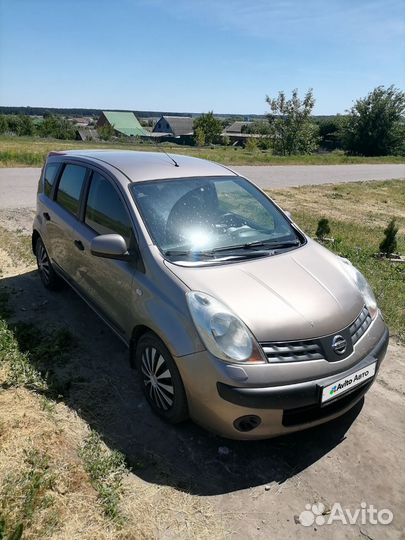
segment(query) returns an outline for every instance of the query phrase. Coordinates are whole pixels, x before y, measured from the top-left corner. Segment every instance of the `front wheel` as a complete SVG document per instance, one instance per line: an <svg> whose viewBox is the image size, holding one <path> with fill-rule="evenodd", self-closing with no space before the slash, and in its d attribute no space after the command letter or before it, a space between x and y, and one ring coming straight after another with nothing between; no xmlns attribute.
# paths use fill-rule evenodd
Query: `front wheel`
<svg viewBox="0 0 405 540"><path fill-rule="evenodd" d="M39 237L36 242L35 251L37 263L38 270L41 280L43 284L47 289L54 290L58 290L63 286L63 282L61 278L57 275L52 266L50 259L43 242L41 238Z"/></svg>
<svg viewBox="0 0 405 540"><path fill-rule="evenodd" d="M177 423L186 419L188 415L187 399L182 381L176 365L168 350L161 340L151 332L143 335L137 343L136 352L136 365L142 384L144 394L149 404L156 413L170 423Z"/></svg>

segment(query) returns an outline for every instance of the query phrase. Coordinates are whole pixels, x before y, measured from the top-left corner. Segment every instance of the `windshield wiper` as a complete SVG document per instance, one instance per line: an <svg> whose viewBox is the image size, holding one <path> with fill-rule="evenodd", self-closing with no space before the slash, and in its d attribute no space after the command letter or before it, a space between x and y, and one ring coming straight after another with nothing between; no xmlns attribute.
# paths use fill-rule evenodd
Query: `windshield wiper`
<svg viewBox="0 0 405 540"><path fill-rule="evenodd" d="M263 255L268 253L268 249L280 249L298 246L300 245L300 240L288 240L284 242L279 242L268 240L259 240L255 242L249 242L245 244L238 244L234 246L227 246L208 249L197 250L189 249L168 249L163 253L169 257L189 257L191 256L202 257L210 259L214 257L216 253L223 253L229 251L249 250L258 247L262 247L265 249L257 250L255 253Z"/></svg>
<svg viewBox="0 0 405 540"><path fill-rule="evenodd" d="M214 248L207 251L213 253L226 251L247 250L257 247L262 247L266 249L276 249L292 247L298 246L300 244L299 240L281 242L277 241L272 241L267 240L263 241L256 241L243 244Z"/></svg>
<svg viewBox="0 0 405 540"><path fill-rule="evenodd" d="M200 250L201 251L191 250L192 249L186 250L171 249L164 251L164 255L171 257L172 256L189 256L194 255L199 256L212 257L213 255L211 251L211 250L204 251Z"/></svg>
<svg viewBox="0 0 405 540"><path fill-rule="evenodd" d="M242 246L246 249L257 247L268 247L272 249L278 249L283 248L294 247L300 245L300 242L297 238L296 240L284 241L285 242L277 241L256 241L247 243Z"/></svg>
<svg viewBox="0 0 405 540"><path fill-rule="evenodd" d="M267 249L278 249L298 246L300 243L298 239L293 241L278 242L274 241L258 241L242 244L220 247L204 250L191 250L193 249L186 250L170 249L165 251L164 255L171 257L172 256L192 256L210 258L214 257L216 253L228 252L242 250L249 250L258 247L263 247L266 249L258 251L258 253L264 254Z"/></svg>

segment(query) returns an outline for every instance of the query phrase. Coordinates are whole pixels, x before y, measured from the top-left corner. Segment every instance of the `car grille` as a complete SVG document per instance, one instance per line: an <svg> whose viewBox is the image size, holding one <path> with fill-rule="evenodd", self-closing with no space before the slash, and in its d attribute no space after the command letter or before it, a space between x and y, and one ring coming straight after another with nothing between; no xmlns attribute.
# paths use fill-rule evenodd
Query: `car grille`
<svg viewBox="0 0 405 540"><path fill-rule="evenodd" d="M324 359L324 357L320 345L313 341L302 341L300 342L279 342L263 343L261 344L264 352L269 362L291 362Z"/></svg>
<svg viewBox="0 0 405 540"><path fill-rule="evenodd" d="M352 344L355 345L360 338L361 338L366 331L370 325L372 320L367 307L364 306L363 310L354 322L349 329L351 336L352 340Z"/></svg>
<svg viewBox="0 0 405 540"><path fill-rule="evenodd" d="M330 344L333 335L317 339L299 341L277 342L262 342L260 344L269 362L273 363L284 362L292 362L318 360L325 359L329 361L339 360L345 357L339 357L331 351ZM364 334L372 322L368 309L364 306L361 312L352 324L341 331L345 336L348 341L351 336L352 345L347 351L346 355L351 354L353 347Z"/></svg>

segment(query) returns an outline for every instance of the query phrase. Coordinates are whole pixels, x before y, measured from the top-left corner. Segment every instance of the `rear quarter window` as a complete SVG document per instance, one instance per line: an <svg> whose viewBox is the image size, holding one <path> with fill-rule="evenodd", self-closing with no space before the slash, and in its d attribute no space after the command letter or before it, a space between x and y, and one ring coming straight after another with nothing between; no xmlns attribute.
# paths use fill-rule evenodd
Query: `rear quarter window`
<svg viewBox="0 0 405 540"><path fill-rule="evenodd" d="M64 169L61 177L59 183L56 195L56 200L58 204L73 214L77 215L80 203L80 197L87 171L86 167L71 164L67 164Z"/></svg>

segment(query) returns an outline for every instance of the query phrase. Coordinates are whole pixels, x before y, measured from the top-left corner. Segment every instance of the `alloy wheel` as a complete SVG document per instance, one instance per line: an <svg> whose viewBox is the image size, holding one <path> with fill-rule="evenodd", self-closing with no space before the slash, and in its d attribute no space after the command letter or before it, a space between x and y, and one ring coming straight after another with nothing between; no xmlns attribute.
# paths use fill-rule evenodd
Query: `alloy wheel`
<svg viewBox="0 0 405 540"><path fill-rule="evenodd" d="M167 364L162 354L155 347L147 347L142 351L141 362L141 369L143 376L143 380L148 397L157 408L166 411L170 409L173 405L175 392L171 373Z"/></svg>
<svg viewBox="0 0 405 540"><path fill-rule="evenodd" d="M51 269L50 265L50 261L44 246L41 241L38 246L37 253L37 261L39 270L45 282L49 284L50 278Z"/></svg>

